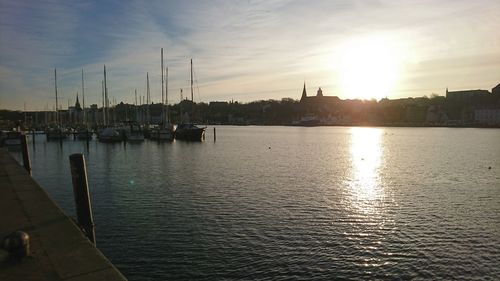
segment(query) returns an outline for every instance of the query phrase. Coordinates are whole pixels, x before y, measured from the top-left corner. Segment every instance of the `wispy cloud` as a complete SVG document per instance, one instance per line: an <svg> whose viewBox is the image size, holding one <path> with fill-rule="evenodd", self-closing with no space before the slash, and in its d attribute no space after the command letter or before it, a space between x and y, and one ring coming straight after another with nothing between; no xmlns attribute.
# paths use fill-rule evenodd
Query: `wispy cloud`
<svg viewBox="0 0 500 281"><path fill-rule="evenodd" d="M314 1L273 0L269 1L95 1L76 2L54 1L3 1L0 5L0 108L22 108L23 101L27 100L29 109L42 108L53 96L53 67L58 68L61 95L74 101L74 95L80 90L81 68L85 69L86 103L100 103L102 72L103 65L107 64L110 94L118 100L132 102L134 89L138 89L140 95L144 95L146 71L150 73L153 99L160 100L160 48L165 48L165 61L169 69L169 85L170 101L179 99L179 89L188 87L190 57L194 59L195 71L200 91L199 99L206 101L233 99L247 101L266 98L299 97L302 83L305 78L310 86L323 86L325 93L343 96L338 84L340 47L349 39L370 34L389 34L401 42L408 56L398 88L390 97L428 94L453 84L463 87L488 88L500 81L500 20L500 2L487 0L476 3L465 1Z"/></svg>

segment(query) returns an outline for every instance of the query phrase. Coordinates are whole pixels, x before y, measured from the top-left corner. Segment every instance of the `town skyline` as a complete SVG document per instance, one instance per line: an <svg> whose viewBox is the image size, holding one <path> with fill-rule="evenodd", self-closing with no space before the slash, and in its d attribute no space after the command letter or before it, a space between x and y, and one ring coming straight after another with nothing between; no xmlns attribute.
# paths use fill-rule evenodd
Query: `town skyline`
<svg viewBox="0 0 500 281"><path fill-rule="evenodd" d="M155 2L145 3L132 1L95 3L90 2L60 3L59 2L8 2L0 4L0 108L18 110L43 110L54 105L54 68L58 69L58 89L62 105L74 104L77 92L81 95L81 69L85 75L85 105L101 104L101 85L103 65L107 66L109 98L134 104L134 90L145 96L146 72L149 72L152 102L161 101L160 76L160 48L165 50L165 64L169 69L169 102L178 103L180 89L189 89L189 59L193 57L196 85L195 102L224 101L234 100L244 102L288 97L298 99L305 80L311 93L320 86L326 95L347 99L393 99L445 94L445 90L492 89L500 80L500 37L496 32L500 27L500 3L491 0L478 3L444 1L439 3L406 1L399 3L352 1L329 1L310 3L303 1L256 1L244 4L221 1L212 3Z"/></svg>

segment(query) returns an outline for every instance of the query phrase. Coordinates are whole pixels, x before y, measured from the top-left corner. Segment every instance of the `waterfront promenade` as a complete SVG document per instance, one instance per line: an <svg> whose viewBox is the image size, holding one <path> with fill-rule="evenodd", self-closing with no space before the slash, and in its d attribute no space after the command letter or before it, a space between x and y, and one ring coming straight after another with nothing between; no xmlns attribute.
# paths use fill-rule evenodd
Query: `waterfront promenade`
<svg viewBox="0 0 500 281"><path fill-rule="evenodd" d="M0 238L3 242L4 237L17 230L22 230L30 235L30 255L20 261L8 260L0 264L0 280L73 280L77 281L88 280L127 280L114 266L82 233L71 219L49 198L47 194L27 173L20 164L16 162L5 148L0 148Z"/></svg>

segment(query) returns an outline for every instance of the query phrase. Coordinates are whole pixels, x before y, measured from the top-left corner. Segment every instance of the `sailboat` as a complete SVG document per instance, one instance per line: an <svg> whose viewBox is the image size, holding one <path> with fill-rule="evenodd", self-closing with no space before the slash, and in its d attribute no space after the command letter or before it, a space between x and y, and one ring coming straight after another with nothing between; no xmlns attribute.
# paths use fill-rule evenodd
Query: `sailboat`
<svg viewBox="0 0 500 281"><path fill-rule="evenodd" d="M127 141L132 142L141 142L145 140L144 129L139 123L138 120L137 99L137 90L135 90L135 122L133 121L129 121L129 125L127 129L126 130L125 134Z"/></svg>
<svg viewBox="0 0 500 281"><path fill-rule="evenodd" d="M170 119L168 113L168 68L166 68L166 80L165 93L164 90L164 79L163 56L163 48L161 48L161 62L162 92L162 120L160 126L155 130L153 134L155 139L161 141L172 141L174 138L174 126L170 123Z"/></svg>
<svg viewBox="0 0 500 281"><path fill-rule="evenodd" d="M104 142L120 142L123 140L123 136L121 132L117 129L112 126L108 126L109 118L109 102L107 90L106 68L104 64L104 82L105 106L105 111L104 109L105 117L104 122L105 122L103 130L99 131L98 137L99 141Z"/></svg>
<svg viewBox="0 0 500 281"><path fill-rule="evenodd" d="M182 122L182 123L178 125L175 131L175 138L179 140L196 141L203 141L205 134L205 127L199 127L192 123L188 122L186 123ZM190 75L191 103L194 105L193 96L193 64L191 58L190 65L191 68Z"/></svg>
<svg viewBox="0 0 500 281"><path fill-rule="evenodd" d="M56 105L55 112L56 122L55 127L48 127L45 132L48 141L53 140L61 140L66 138L67 136L67 132L63 131L63 130L60 125L59 120L58 107L58 103L57 82L57 72L54 68L55 88Z"/></svg>
<svg viewBox="0 0 500 281"><path fill-rule="evenodd" d="M83 127L78 128L76 133L79 140L92 140L92 137L93 133L89 130L88 126L86 113L85 108L85 101L84 82L84 78L83 67L82 70L82 76L81 74L82 80L82 88L83 108ZM77 95L77 104L78 102L78 93Z"/></svg>
<svg viewBox="0 0 500 281"><path fill-rule="evenodd" d="M125 133L127 141L132 142L141 142L145 140L145 136L144 135L143 130L140 125L130 122L128 128L127 128Z"/></svg>

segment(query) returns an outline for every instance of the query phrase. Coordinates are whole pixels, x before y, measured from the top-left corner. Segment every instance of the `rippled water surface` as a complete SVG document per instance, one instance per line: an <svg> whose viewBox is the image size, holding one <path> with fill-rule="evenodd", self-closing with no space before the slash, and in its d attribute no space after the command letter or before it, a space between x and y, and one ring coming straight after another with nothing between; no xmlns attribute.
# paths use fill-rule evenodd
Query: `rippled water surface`
<svg viewBox="0 0 500 281"><path fill-rule="evenodd" d="M212 142L212 128L208 128L207 141L203 143L160 143L149 141L139 144L105 144L92 141L87 148L83 141L46 142L44 137L37 136L35 146L31 153L34 177L67 213L73 216L74 208L68 157L71 153L84 152L87 161L98 247L130 280L193 280L248 279L281 280L301 279L310 280L352 279L500 279L500 130L489 129L320 127L314 128L286 127L221 127L217 128L217 143Z"/></svg>

